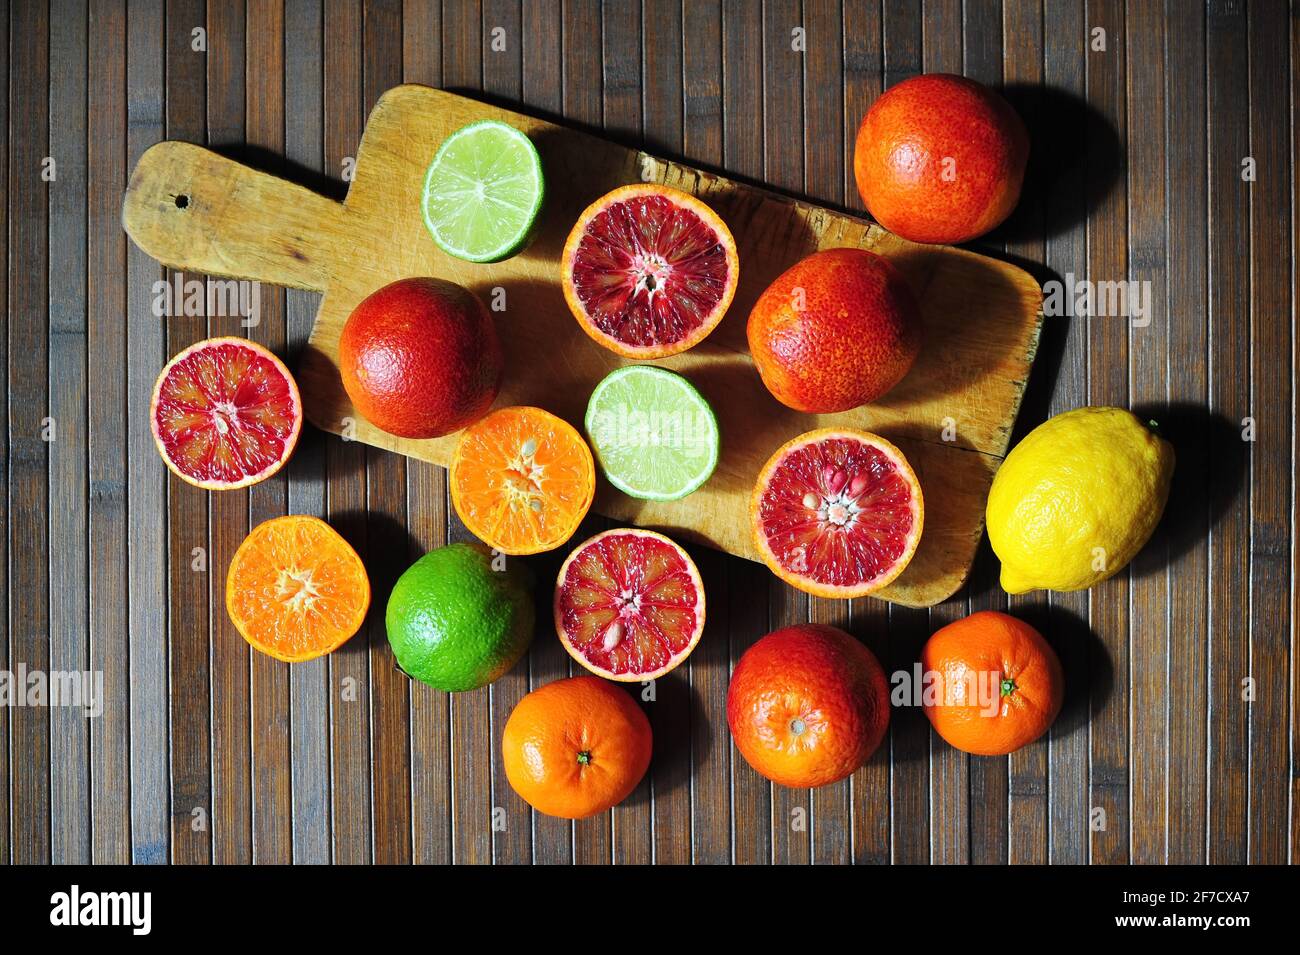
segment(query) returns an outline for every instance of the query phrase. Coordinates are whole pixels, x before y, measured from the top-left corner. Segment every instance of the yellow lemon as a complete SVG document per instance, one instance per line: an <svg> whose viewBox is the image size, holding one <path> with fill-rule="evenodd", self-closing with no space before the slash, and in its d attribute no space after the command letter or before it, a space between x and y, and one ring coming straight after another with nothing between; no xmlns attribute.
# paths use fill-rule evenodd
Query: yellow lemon
<svg viewBox="0 0 1300 955"><path fill-rule="evenodd" d="M1038 589L1069 591L1085 589L1117 573L1137 554L1157 525L1168 497L1175 456L1173 447L1124 408L1086 407L1056 415L1032 431L1011 451L994 478L987 505L986 520L992 548L1002 562L1001 585L1012 594Z"/></svg>

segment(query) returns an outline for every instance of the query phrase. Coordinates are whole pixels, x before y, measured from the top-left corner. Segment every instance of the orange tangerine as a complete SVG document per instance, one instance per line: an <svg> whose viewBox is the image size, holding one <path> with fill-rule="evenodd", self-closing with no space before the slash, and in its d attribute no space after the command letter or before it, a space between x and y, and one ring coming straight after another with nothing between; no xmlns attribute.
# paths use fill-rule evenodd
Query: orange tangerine
<svg viewBox="0 0 1300 955"><path fill-rule="evenodd" d="M227 612L238 630L253 648L285 662L307 661L331 652L351 638L363 624L370 603L370 585L364 566L352 546L325 522L313 516L289 515L269 520L255 527L234 554L228 571L225 596Z"/></svg>
<svg viewBox="0 0 1300 955"><path fill-rule="evenodd" d="M498 409L467 428L459 441L450 470L451 499L457 515L472 533L494 549L509 555L525 555L550 550L566 542L576 530L591 505L595 487L594 460L588 447L573 425L540 408L519 406Z"/></svg>

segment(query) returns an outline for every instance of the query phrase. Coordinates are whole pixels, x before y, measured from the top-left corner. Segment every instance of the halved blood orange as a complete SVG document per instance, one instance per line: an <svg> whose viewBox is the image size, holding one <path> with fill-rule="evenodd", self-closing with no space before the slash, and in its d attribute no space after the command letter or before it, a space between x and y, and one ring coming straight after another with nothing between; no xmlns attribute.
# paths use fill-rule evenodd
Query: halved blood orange
<svg viewBox="0 0 1300 955"><path fill-rule="evenodd" d="M705 203L683 191L652 183L618 187L591 204L580 216L564 246L562 264L563 289L568 305L588 336L621 356L637 359L658 358L688 350L708 335L724 316L737 288L739 269L734 238L725 224Z"/></svg>
<svg viewBox="0 0 1300 955"><path fill-rule="evenodd" d="M755 543L763 560L776 575L801 590L823 597L849 598L867 595L889 584L904 570L915 552L922 530L924 508L920 484L902 452L887 440L865 431L828 428L805 433L783 445L767 462L757 480L751 500L751 519Z"/></svg>
<svg viewBox="0 0 1300 955"><path fill-rule="evenodd" d="M564 543L573 535L592 503L595 485L594 461L589 447L572 425L542 409L522 406L497 409L466 429L459 440L450 469L450 491L455 512L472 533L493 548L507 555L525 555L550 550Z"/></svg>
<svg viewBox="0 0 1300 955"><path fill-rule="evenodd" d="M703 632L705 617L705 594L699 571L687 553L668 537L649 530L625 528L606 531L591 538L572 551L560 569L554 599L554 614L557 633L569 654L588 671L615 681L634 682L656 679L674 669L693 651Z"/></svg>
<svg viewBox="0 0 1300 955"><path fill-rule="evenodd" d="M234 489L257 483L275 474L291 456L302 428L303 410L298 387L284 363L267 349L242 337L217 337L197 342L176 355L165 367L155 383L150 408L152 433L160 453L170 470L187 483L207 489Z"/></svg>
<svg viewBox="0 0 1300 955"><path fill-rule="evenodd" d="M312 516L290 515L269 520L255 527L236 551L228 570L225 596L227 612L241 634L253 648L285 662L301 662L332 652L355 634L364 621L370 601L370 585L363 563L350 545L325 522Z"/></svg>

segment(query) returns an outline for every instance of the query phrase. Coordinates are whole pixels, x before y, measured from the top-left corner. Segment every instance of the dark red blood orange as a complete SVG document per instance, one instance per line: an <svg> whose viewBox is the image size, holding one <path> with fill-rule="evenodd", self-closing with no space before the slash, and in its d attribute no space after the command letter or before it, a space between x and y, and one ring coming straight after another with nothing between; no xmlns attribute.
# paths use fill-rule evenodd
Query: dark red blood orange
<svg viewBox="0 0 1300 955"><path fill-rule="evenodd" d="M151 400L151 430L162 458L173 473L188 483L208 489L232 489L252 485L276 473L293 452L301 430L303 413L298 387L285 365L266 348L243 338L225 337L203 340L181 351L166 365L156 381Z"/></svg>
<svg viewBox="0 0 1300 955"><path fill-rule="evenodd" d="M843 248L822 251L805 258L777 278L758 299L748 319L747 336L755 365L767 389L786 406L809 413L836 413L877 400L898 383L909 371L920 349L921 325L919 306L904 277L885 258L864 250Z"/></svg>
<svg viewBox="0 0 1300 955"><path fill-rule="evenodd" d="M688 193L657 184L637 184L613 190L587 208L572 229L563 251L562 272L566 302L586 333L603 346L625 357L644 359L667 356L687 350L709 334L727 311L737 286L739 269L734 239L725 224L708 206Z"/></svg>
<svg viewBox="0 0 1300 955"><path fill-rule="evenodd" d="M765 636L743 654L732 675L727 698L727 720L734 742L746 761L763 776L784 786L803 788L825 785L848 777L868 760L883 739L890 716L887 679L874 654L849 634L832 626L807 624L788 627Z"/></svg>
<svg viewBox="0 0 1300 955"><path fill-rule="evenodd" d="M889 584L903 571L915 552L922 530L924 509L920 486L904 455L887 440L864 431L828 428L806 433L785 444L767 462L757 480L751 500L751 518L755 544L764 562L783 580L804 591L823 597L849 598L867 595Z"/></svg>
<svg viewBox="0 0 1300 955"><path fill-rule="evenodd" d="M339 341L339 363L343 385L354 406L370 423L395 436L421 439L438 437L468 426L487 412L497 394L503 368L503 352L487 308L473 293L454 283L432 278L408 278L391 283L366 297L349 316Z"/></svg>
<svg viewBox="0 0 1300 955"><path fill-rule="evenodd" d="M860 125L854 150L854 170L858 189L871 215L885 228L912 241L931 243L956 243L968 241L993 229L1008 217L1019 199L1029 151L1029 136L1019 116L1001 96L979 83L960 76L927 73L894 85L873 104Z"/></svg>
<svg viewBox="0 0 1300 955"><path fill-rule="evenodd" d="M560 569L554 599L554 615L557 632L568 653L589 671L612 680L630 682L654 679L672 670L692 652L703 631L705 616L704 587L696 566L683 549L664 535L645 530L627 528L608 531L591 538L572 551Z"/></svg>

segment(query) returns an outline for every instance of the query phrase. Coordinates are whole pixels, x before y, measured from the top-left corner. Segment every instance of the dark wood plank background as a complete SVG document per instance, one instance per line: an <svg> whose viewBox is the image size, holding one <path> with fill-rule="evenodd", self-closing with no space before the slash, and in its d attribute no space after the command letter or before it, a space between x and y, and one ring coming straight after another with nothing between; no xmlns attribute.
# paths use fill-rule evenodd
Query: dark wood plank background
<svg viewBox="0 0 1300 955"><path fill-rule="evenodd" d="M0 44L0 213L7 266L0 276L6 439L0 446L0 582L8 612L0 669L101 670L106 711L96 720L67 709L0 709L0 860L16 862L1289 862L1300 852L1294 748L1295 279L1300 11L1284 2L1056 0L782 0L739 2L225 0L0 0L8 42ZM161 138L201 142L338 195L371 103L403 80L469 92L827 203L860 210L849 161L858 120L882 89L922 70L960 72L1005 89L1032 129L1035 160L1016 218L979 247L1020 261L1037 276L1150 281L1152 321L1050 318L1019 430L1086 402L1146 409L1178 444L1174 495L1159 534L1125 573L1088 593L1007 598L986 546L965 591L932 611L805 598L742 560L698 552L709 596L709 629L690 662L657 685L653 768L635 795L611 814L574 825L532 813L506 785L495 742L516 699L573 668L544 626L526 663L487 690L451 697L408 682L394 670L381 623L387 587L415 555L466 534L448 507L442 470L308 431L286 473L248 491L207 495L169 477L148 434L149 391L166 357L206 335L241 333L237 318L154 318L151 285L165 275L119 228L120 195L135 158ZM916 710L896 710L887 744L851 781L812 792L776 788L752 773L731 747L723 714L729 668L752 641L780 625L810 619L848 626L892 668L909 667L929 632L979 608L1009 609L1035 622L1059 650L1068 675L1067 707L1047 738L1008 758L972 758L946 747ZM362 634L330 658L290 667L249 651L222 609L225 566L250 526L285 511L325 515L368 558L377 608ZM256 339L294 360L313 322L314 296L264 287Z"/></svg>

